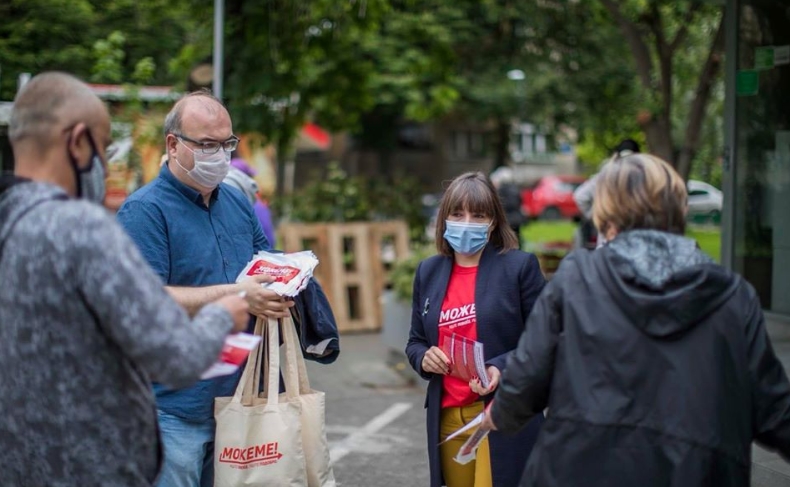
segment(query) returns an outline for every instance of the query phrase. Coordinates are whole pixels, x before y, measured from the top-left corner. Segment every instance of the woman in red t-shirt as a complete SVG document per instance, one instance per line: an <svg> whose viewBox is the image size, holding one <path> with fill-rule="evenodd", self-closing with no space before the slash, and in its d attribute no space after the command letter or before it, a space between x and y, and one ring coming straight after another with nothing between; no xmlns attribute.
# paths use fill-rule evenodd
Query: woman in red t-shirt
<svg viewBox="0 0 790 487"><path fill-rule="evenodd" d="M411 330L406 352L413 368L429 382L427 400L428 445L432 487L509 487L517 484L543 418L538 418L517 435L505 436L493 431L481 444L474 460L463 465L454 459L471 432L444 443L446 437L473 419L483 410L496 388L508 354L516 345L532 306L545 283L535 256L519 250L517 237L509 226L501 203L493 186L483 173L471 172L457 177L447 189L440 203L437 219L436 245L439 254L420 263L415 278ZM481 342L483 363L478 369L474 364L474 342ZM484 374L489 383L486 388L476 377Z"/></svg>

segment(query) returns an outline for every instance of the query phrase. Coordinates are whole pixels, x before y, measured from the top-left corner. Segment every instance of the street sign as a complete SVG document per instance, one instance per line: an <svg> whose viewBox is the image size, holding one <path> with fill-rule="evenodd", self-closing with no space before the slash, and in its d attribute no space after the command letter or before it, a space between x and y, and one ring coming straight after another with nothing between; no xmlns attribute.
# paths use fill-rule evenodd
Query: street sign
<svg viewBox="0 0 790 487"><path fill-rule="evenodd" d="M755 70L741 70L737 72L736 81L736 96L753 96L758 94L759 88L759 71Z"/></svg>
<svg viewBox="0 0 790 487"><path fill-rule="evenodd" d="M755 49L755 70L761 70L772 69L774 66L774 46L768 46L766 47L759 47Z"/></svg>

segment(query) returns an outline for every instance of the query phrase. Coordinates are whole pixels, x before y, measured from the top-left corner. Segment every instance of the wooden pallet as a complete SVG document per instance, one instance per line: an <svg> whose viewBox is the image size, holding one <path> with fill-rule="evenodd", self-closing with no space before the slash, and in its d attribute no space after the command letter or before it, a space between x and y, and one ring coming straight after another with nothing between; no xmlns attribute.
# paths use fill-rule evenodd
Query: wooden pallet
<svg viewBox="0 0 790 487"><path fill-rule="evenodd" d="M391 264L382 259L385 248L394 260L405 258L409 252L407 224L401 221L381 222L294 224L281 224L277 230L282 239L284 252L312 250L320 260L315 275L326 293L332 307L340 332L379 330L383 319L380 298L382 292L388 284Z"/></svg>

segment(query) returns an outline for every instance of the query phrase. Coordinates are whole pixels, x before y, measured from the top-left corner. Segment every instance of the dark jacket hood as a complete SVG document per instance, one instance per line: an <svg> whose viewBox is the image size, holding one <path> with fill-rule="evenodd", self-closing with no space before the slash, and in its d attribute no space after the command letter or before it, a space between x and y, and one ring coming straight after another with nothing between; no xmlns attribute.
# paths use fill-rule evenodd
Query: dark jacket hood
<svg viewBox="0 0 790 487"><path fill-rule="evenodd" d="M636 230L622 233L597 252L596 263L608 289L613 293L613 300L634 324L651 336L666 337L684 332L694 327L731 297L737 288L737 281L730 272L713 262L711 258L701 251L694 240L678 235L652 230Z"/></svg>

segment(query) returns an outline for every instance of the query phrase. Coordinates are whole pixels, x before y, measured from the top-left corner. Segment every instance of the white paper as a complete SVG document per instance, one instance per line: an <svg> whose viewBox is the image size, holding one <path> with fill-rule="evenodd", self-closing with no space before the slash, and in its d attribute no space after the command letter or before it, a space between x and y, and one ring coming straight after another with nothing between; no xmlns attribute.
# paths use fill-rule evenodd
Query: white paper
<svg viewBox="0 0 790 487"><path fill-rule="evenodd" d="M462 446L457 454L454 458L455 461L461 464L466 464L475 459L476 457L476 452L480 444L487 436L490 430L482 428L478 428Z"/></svg>
<svg viewBox="0 0 790 487"><path fill-rule="evenodd" d="M482 412L468 423L461 428L451 434L444 440L440 444L444 443L458 436L468 430L477 426L481 424L483 420L485 414Z"/></svg>
<svg viewBox="0 0 790 487"><path fill-rule="evenodd" d="M271 253L264 251L258 251L237 277L236 282L258 275L267 275L275 279L274 282L265 283L261 285L275 292L281 296L293 297L300 293L307 285L315 268L318 264L318 260L312 251L304 251L286 254L278 253Z"/></svg>
<svg viewBox="0 0 790 487"><path fill-rule="evenodd" d="M226 337L219 359L208 369L201 375L201 379L208 379L225 375L229 375L237 371L241 365L245 362L250 353L261 342L261 336L254 335L246 333L237 333Z"/></svg>

